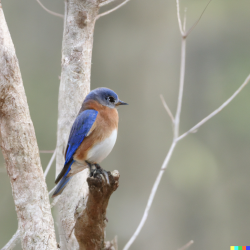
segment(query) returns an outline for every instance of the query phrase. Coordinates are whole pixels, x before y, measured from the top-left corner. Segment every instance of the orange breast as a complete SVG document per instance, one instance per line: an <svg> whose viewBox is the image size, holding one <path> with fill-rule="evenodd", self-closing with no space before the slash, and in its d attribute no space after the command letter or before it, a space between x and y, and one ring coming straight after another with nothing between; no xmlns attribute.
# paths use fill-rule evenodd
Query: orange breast
<svg viewBox="0 0 250 250"><path fill-rule="evenodd" d="M104 140L110 136L114 130L114 129L118 129L118 121L119 119L117 110L114 108L112 109L108 107L104 106L100 104L95 101L90 101L86 103L84 103L84 104L80 112L81 112L87 109L93 109L98 111L98 114L94 125L95 127L91 134L89 136L85 137L83 141L79 147L76 151L74 158L76 161L83 162L86 160L88 152L94 145Z"/></svg>

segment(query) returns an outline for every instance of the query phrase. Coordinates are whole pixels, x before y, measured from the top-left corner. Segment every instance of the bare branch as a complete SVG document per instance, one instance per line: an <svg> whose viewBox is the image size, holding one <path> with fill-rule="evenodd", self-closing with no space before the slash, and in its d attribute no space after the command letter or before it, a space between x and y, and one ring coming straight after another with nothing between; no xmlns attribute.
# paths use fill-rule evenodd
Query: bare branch
<svg viewBox="0 0 250 250"><path fill-rule="evenodd" d="M56 150L54 150L54 152L48 164L44 173L44 177L46 178L49 171L51 167L53 162L54 162L56 155Z"/></svg>
<svg viewBox="0 0 250 250"><path fill-rule="evenodd" d="M106 0L102 1L99 5L99 7L102 7L111 3L117 0L108 0L104 1Z"/></svg>
<svg viewBox="0 0 250 250"><path fill-rule="evenodd" d="M179 92L178 96L177 109L175 117L174 137L175 138L177 138L179 134L179 127L181 110L183 97L184 84L185 72L185 68L186 50L186 40L183 36L182 39L181 54L181 58L180 75Z"/></svg>
<svg viewBox="0 0 250 250"><path fill-rule="evenodd" d="M64 165L64 153L66 149L70 129L79 111L84 99L90 90L91 61L92 57L93 39L95 21L99 11L99 6L100 0L83 1L79 0L74 0L70 1L65 1L65 9L64 28L62 46L62 63L61 78L59 90L58 107L57 138L56 175L58 175ZM61 249L78 249L78 243L72 230L75 224L74 212L79 203L86 197L88 190L88 186L86 180L89 174L88 169L86 169L73 176L61 195L57 203L58 211L58 224L59 234L64 236L60 238L60 243Z"/></svg>
<svg viewBox="0 0 250 250"><path fill-rule="evenodd" d="M99 19L99 18L109 14L115 11L130 1L131 0L126 0L120 4L112 9L103 13L99 14L96 18L96 20Z"/></svg>
<svg viewBox="0 0 250 250"><path fill-rule="evenodd" d="M180 13L179 0L176 0L177 12L177 16L179 27L180 32L183 37L184 35L184 33L181 20Z"/></svg>
<svg viewBox="0 0 250 250"><path fill-rule="evenodd" d="M194 242L192 239L191 241L190 241L182 247L177 250L185 250L189 248Z"/></svg>
<svg viewBox="0 0 250 250"><path fill-rule="evenodd" d="M95 177L88 177L87 180L89 188L89 193L87 201L78 206L75 213L76 220L75 227L75 235L78 241L79 245L79 250L83 250L104 249L104 237L106 225L106 211L111 194L118 188L119 184L119 173L115 169L112 173L108 172L108 176L109 182L99 174Z"/></svg>
<svg viewBox="0 0 250 250"><path fill-rule="evenodd" d="M184 35L186 37L192 32L197 25L201 19L206 10L208 6L212 0L210 0L207 4L203 11L198 19L192 26Z"/></svg>
<svg viewBox="0 0 250 250"><path fill-rule="evenodd" d="M174 118L172 113L170 109L165 101L164 97L162 96L164 95L160 95L160 100L161 98L162 103L168 114L171 119L171 120L174 125Z"/></svg>
<svg viewBox="0 0 250 250"><path fill-rule="evenodd" d="M41 7L50 14L61 18L65 18L64 17L63 15L52 11L46 8L40 1L41 0L36 0Z"/></svg>
<svg viewBox="0 0 250 250"><path fill-rule="evenodd" d="M136 230L128 242L123 249L124 250L128 250L135 240L139 234L145 223L147 219L149 211L151 207L157 190L164 172L166 169L173 152L174 149L176 145L176 141L173 141L171 146L165 159L162 165L154 184L149 197L146 207L144 211L143 216Z"/></svg>
<svg viewBox="0 0 250 250"><path fill-rule="evenodd" d="M185 137L189 134L195 132L196 132L197 129L213 117L217 114L229 104L241 91L248 83L250 80L250 75L248 75L248 76L242 85L235 91L233 95L218 108L206 117L193 127L189 130L177 138L177 141L179 141Z"/></svg>
<svg viewBox="0 0 250 250"><path fill-rule="evenodd" d="M10 250L14 248L18 242L19 239L20 241L20 230L17 230L16 232L9 241L1 250Z"/></svg>
<svg viewBox="0 0 250 250"><path fill-rule="evenodd" d="M157 177L155 181L152 189L142 218L136 230L128 242L122 250L128 250L135 240L139 234L145 223L147 219L149 211L151 207L157 190L164 172L167 167L176 145L178 141L177 139L179 135L179 128L181 109L182 105L184 85L185 73L186 48L186 38L185 34L186 20L186 10L185 10L183 26L181 20L180 15L179 0L176 0L177 10L177 17L179 25L179 29L182 37L181 56L180 76L179 91L177 105L177 109L176 114L174 119L170 110L162 97L161 97L164 106L172 120L174 125L174 138L166 157L162 165ZM189 242L188 244L193 244Z"/></svg>
<svg viewBox="0 0 250 250"><path fill-rule="evenodd" d="M186 31L186 27L187 15L187 8L185 8L184 13L183 26L183 31L185 32Z"/></svg>

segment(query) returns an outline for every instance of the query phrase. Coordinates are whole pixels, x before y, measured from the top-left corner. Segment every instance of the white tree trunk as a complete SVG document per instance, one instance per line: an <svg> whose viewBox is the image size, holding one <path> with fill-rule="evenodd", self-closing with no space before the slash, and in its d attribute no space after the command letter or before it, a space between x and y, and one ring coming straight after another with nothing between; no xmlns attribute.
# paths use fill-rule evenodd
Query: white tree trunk
<svg viewBox="0 0 250 250"><path fill-rule="evenodd" d="M5 19L0 0L0 144L6 162L7 170L11 182L12 190L18 221L22 245L23 249L57 249L53 220L51 212L47 188L43 174L39 154L34 128L31 120L18 62L15 51Z"/></svg>
<svg viewBox="0 0 250 250"><path fill-rule="evenodd" d="M64 29L62 49L62 65L61 80L59 94L59 110L58 119L57 142L56 175L58 175L64 165L64 155L70 129L78 113L85 96L89 93L90 89L91 62L92 56L93 38L95 19L98 13L100 0L65 0L65 12ZM74 214L79 204L82 203L88 192L88 186L85 180L88 175L88 170L84 170L73 177L59 198L58 204L59 214L59 220L61 224L59 232L60 234L60 245L62 249L78 249L78 244L74 234L74 229L75 221Z"/></svg>

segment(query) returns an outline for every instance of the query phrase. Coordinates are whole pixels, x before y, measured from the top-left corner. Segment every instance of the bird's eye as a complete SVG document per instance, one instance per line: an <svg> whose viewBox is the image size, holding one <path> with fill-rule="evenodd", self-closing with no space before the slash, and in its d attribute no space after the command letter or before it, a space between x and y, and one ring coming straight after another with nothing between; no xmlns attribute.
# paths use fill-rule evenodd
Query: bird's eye
<svg viewBox="0 0 250 250"><path fill-rule="evenodd" d="M116 102L115 101L114 97L110 96L106 99L110 102L112 103Z"/></svg>

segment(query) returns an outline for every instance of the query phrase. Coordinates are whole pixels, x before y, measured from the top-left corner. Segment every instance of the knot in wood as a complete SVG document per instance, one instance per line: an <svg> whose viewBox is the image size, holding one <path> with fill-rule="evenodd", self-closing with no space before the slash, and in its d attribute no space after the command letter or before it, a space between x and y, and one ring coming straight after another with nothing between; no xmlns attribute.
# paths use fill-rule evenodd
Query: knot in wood
<svg viewBox="0 0 250 250"><path fill-rule="evenodd" d="M76 22L79 28L82 29L87 25L87 12L85 11L79 11L76 17Z"/></svg>

